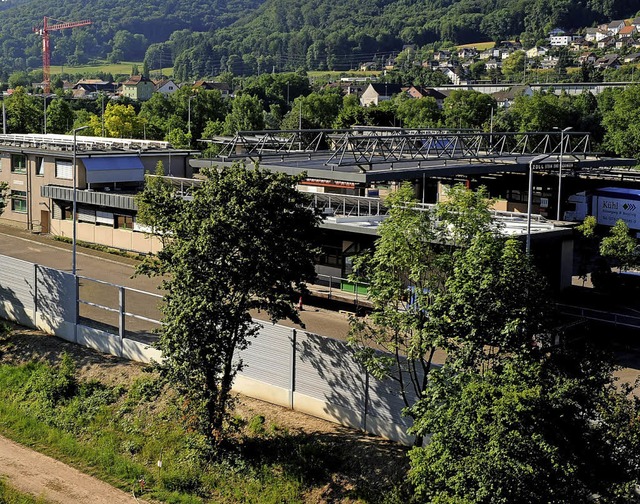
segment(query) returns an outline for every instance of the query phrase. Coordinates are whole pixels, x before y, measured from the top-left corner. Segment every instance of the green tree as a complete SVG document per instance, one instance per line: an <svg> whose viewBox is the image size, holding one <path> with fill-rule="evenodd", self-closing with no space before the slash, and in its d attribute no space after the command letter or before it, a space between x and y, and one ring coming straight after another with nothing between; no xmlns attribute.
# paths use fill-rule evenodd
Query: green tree
<svg viewBox="0 0 640 504"><path fill-rule="evenodd" d="M237 352L247 347L258 330L249 313L253 308L263 310L275 321L285 318L301 322L291 301L295 292L304 289L304 283L315 278L312 243L316 233L317 217L308 207L306 196L295 189L298 178L237 165L228 168L204 170L202 184L193 190L193 199L179 203L179 212L164 187L148 186L138 200L144 215L152 215L147 221L169 237L163 250L137 270L142 273L166 275L161 287L166 291L163 307L164 321L160 334L159 345L164 357L163 368L169 380L185 398L186 420L209 440L213 449L222 442L233 398L230 393L233 380L242 363L237 357Z"/></svg>
<svg viewBox="0 0 640 504"><path fill-rule="evenodd" d="M448 97L444 99L443 108L446 126L453 128L480 128L491 118L491 110L496 108L496 101L489 95L475 91L455 90L450 93Z"/></svg>
<svg viewBox="0 0 640 504"><path fill-rule="evenodd" d="M601 107L603 114L603 123L605 130L604 145L606 149L620 156L633 157L640 157L640 85L633 85L620 92L607 95L607 100L604 96L602 100L608 102L609 106ZM613 106L610 105L613 100Z"/></svg>
<svg viewBox="0 0 640 504"><path fill-rule="evenodd" d="M74 119L73 111L67 101L61 98L56 98L47 106L47 131L51 133L58 133L62 134L71 130L73 125Z"/></svg>
<svg viewBox="0 0 640 504"><path fill-rule="evenodd" d="M515 51L504 60L502 66L502 71L505 76L511 79L514 79L518 81L523 77L523 73L525 68L526 56L524 51Z"/></svg>
<svg viewBox="0 0 640 504"><path fill-rule="evenodd" d="M154 174L145 173L145 185L144 190L135 196L138 207L137 220L150 228L152 232L158 236L164 246L171 235L167 233L176 222L177 218L183 210L185 200L176 196L175 187L165 177L163 161L158 161ZM159 207L163 211L158 211Z"/></svg>
<svg viewBox="0 0 640 504"><path fill-rule="evenodd" d="M420 397L433 367L433 359L436 349L446 346L447 332L440 329L443 324L434 323L432 311L439 297L444 294L447 279L453 270L458 247L468 247L473 236L492 232L488 201L484 192L474 193L456 185L448 194L447 202L439 204L435 210L417 208L411 185L405 184L399 190L388 197L389 216L379 227L379 238L372 253L359 256L354 262L357 280L369 282L369 297L375 308L369 317L351 319L350 343L356 350L356 354L367 370L379 378L387 378L397 383L405 406L411 408L414 397ZM385 350L387 354L379 354L374 348ZM421 445L421 437L417 436L416 443Z"/></svg>
<svg viewBox="0 0 640 504"><path fill-rule="evenodd" d="M6 98L7 125L9 133L42 133L43 119L42 102L35 97L29 96L24 88L19 86L14 91L11 96Z"/></svg>
<svg viewBox="0 0 640 504"><path fill-rule="evenodd" d="M298 129L298 125L300 117L300 111L306 128L321 129L329 129L337 117L342 105L342 97L340 93L335 91L312 93L306 96L301 96L295 99L290 111L285 117L282 122L282 129Z"/></svg>
<svg viewBox="0 0 640 504"><path fill-rule="evenodd" d="M104 127L106 136L116 138L140 138L142 131L142 122L136 113L133 106L110 102L106 107L104 114ZM95 135L100 133L102 128L101 118L93 114L89 122Z"/></svg>
<svg viewBox="0 0 640 504"><path fill-rule="evenodd" d="M600 246L600 253L603 257L612 259L618 267L620 271L627 270L637 264L639 258L637 241L630 235L628 225L620 218L610 230L608 235L602 239Z"/></svg>
<svg viewBox="0 0 640 504"><path fill-rule="evenodd" d="M405 128L421 128L436 127L439 123L441 119L441 112L434 98L430 97L425 97L418 99L406 99L401 101L397 108L397 114Z"/></svg>
<svg viewBox="0 0 640 504"><path fill-rule="evenodd" d="M453 268L440 295L435 299L431 312L431 321L435 332L441 335L441 340L447 353L447 361L457 369L474 369L480 366L495 366L502 358L516 354L521 356L537 350L538 346L548 346L551 341L550 324L553 312L546 284L524 252L521 242L515 239L503 240L490 232L469 230L469 245L457 251Z"/></svg>
<svg viewBox="0 0 640 504"><path fill-rule="evenodd" d="M508 113L512 118L515 128L519 131L550 131L554 128L563 128L571 125L571 119L572 111L569 103L552 93L546 93L536 92L531 96L517 96L508 111Z"/></svg>
<svg viewBox="0 0 640 504"><path fill-rule="evenodd" d="M9 186L7 182L0 182L0 215L2 215L7 204L7 198L9 190Z"/></svg>
<svg viewBox="0 0 640 504"><path fill-rule="evenodd" d="M559 503L596 501L605 503L636 502L637 469L640 459L640 426L638 400L626 395L630 389L619 390L614 384L611 366L582 352L555 351L530 358L514 355L485 370L472 369L460 370L447 365L433 372L422 401L416 406L414 427L419 433L430 434L430 441L426 446L413 449L410 454L411 466L409 477L414 487L417 501L439 503Z"/></svg>
<svg viewBox="0 0 640 504"><path fill-rule="evenodd" d="M239 131L243 131L260 130L264 128L264 122L262 102L257 97L247 94L243 94L233 99L231 110L225 119L224 126L224 135L234 135Z"/></svg>

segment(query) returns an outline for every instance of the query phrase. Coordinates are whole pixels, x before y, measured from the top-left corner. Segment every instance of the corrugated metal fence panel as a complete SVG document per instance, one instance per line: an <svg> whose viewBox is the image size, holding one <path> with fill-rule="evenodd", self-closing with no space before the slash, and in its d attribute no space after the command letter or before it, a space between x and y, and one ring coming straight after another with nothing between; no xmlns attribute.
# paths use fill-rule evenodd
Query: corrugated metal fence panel
<svg viewBox="0 0 640 504"><path fill-rule="evenodd" d="M255 320L261 327L258 336L252 340L249 347L239 353L245 365L241 375L283 388L290 389L290 377L292 350L292 329Z"/></svg>
<svg viewBox="0 0 640 504"><path fill-rule="evenodd" d="M409 427L412 423L411 419L403 415L402 411L405 407L401 392L401 388L398 381L390 379L379 380L370 375L369 382L369 402L368 415L386 422L406 427ZM406 369L406 360L403 359L402 367L405 369L402 376L405 383L405 388L409 405L413 405L416 401L416 395L413 391L414 389L411 384L411 379ZM421 383L423 377L420 375L417 380ZM398 376L397 371L393 371L393 375Z"/></svg>
<svg viewBox="0 0 640 504"><path fill-rule="evenodd" d="M297 340L296 361L296 377L295 392L327 402L329 409L331 404L355 411L364 411L365 372L353 358L353 352L345 342L333 339L299 331Z"/></svg>
<svg viewBox="0 0 640 504"><path fill-rule="evenodd" d="M44 317L61 318L66 321L73 322L75 310L74 307L74 280L73 275L59 270L41 266L37 266L37 307Z"/></svg>
<svg viewBox="0 0 640 504"><path fill-rule="evenodd" d="M35 282L35 269L34 264L17 259L5 256L0 256L0 299L10 302L15 306L20 306L26 309L34 310Z"/></svg>

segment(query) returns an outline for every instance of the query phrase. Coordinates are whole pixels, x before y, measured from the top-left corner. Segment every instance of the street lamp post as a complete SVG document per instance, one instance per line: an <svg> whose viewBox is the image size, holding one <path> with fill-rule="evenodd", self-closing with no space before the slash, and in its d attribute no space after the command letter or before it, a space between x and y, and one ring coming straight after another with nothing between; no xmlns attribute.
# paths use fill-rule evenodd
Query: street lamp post
<svg viewBox="0 0 640 504"><path fill-rule="evenodd" d="M77 141L77 132L87 129L90 126L86 125L73 130L73 160L72 164L73 174L73 195L72 218L73 233L72 242L72 274L75 278L76 274L77 242L77 225L76 221L77 205L77 168L76 163Z"/></svg>
<svg viewBox="0 0 640 504"><path fill-rule="evenodd" d="M191 132L191 100L195 98L197 96L193 95L188 98L188 129L189 135Z"/></svg>
<svg viewBox="0 0 640 504"><path fill-rule="evenodd" d="M543 160L550 156L546 154L537 156L531 159L529 163L528 184L527 218L526 252L527 256L530 254L531 246L531 220L532 210L533 188L533 165L538 163Z"/></svg>
<svg viewBox="0 0 640 504"><path fill-rule="evenodd" d="M557 215L557 221L561 220L561 199L562 177L563 160L564 152L564 140L565 132L566 132L574 128L570 127L567 127L561 130L561 140L560 151L558 183L558 192Z"/></svg>

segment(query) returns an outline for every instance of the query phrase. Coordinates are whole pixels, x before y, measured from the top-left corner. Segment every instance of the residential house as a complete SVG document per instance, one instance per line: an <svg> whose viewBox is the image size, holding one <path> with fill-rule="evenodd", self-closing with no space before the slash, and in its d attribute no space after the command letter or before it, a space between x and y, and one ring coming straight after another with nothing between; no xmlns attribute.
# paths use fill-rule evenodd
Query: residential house
<svg viewBox="0 0 640 504"><path fill-rule="evenodd" d="M97 79L84 79L78 81L72 88L72 94L74 98L78 98L95 99L100 93L109 94L115 93L117 89L117 85L112 82L104 81Z"/></svg>
<svg viewBox="0 0 640 504"><path fill-rule="evenodd" d="M628 25L630 26L624 26L618 33L618 37L621 38L629 38L633 36L637 31L637 27L632 25Z"/></svg>
<svg viewBox="0 0 640 504"><path fill-rule="evenodd" d="M145 101L151 98L155 90L155 85L150 79L142 75L134 75L122 83L122 88L121 95L137 101Z"/></svg>
<svg viewBox="0 0 640 504"><path fill-rule="evenodd" d="M445 99L448 95L444 92L432 88L416 87L412 86L406 91L409 96L413 98L418 99L428 97L435 98L437 106L441 109L443 108L443 103Z"/></svg>
<svg viewBox="0 0 640 504"><path fill-rule="evenodd" d="M623 62L626 63L636 63L640 62L640 52L635 52L624 57Z"/></svg>
<svg viewBox="0 0 640 504"><path fill-rule="evenodd" d="M451 58L451 53L450 51L446 51L442 50L444 51L435 51L433 57L433 59L440 62L441 61L449 61Z"/></svg>
<svg viewBox="0 0 640 504"><path fill-rule="evenodd" d="M620 63L619 56L616 54L608 54L596 60L595 65L594 63L595 68L602 69L617 69L621 66Z"/></svg>
<svg viewBox="0 0 640 504"><path fill-rule="evenodd" d="M615 36L625 27L625 23L624 20L615 20L610 22L607 26L607 31L610 36Z"/></svg>
<svg viewBox="0 0 640 504"><path fill-rule="evenodd" d="M437 69L440 65L438 61L432 60L426 60L421 63L421 67L433 70Z"/></svg>
<svg viewBox="0 0 640 504"><path fill-rule="evenodd" d="M361 106L379 105L381 102L389 100L395 95L402 92L402 88L399 84L383 83L371 83L365 90L360 99Z"/></svg>
<svg viewBox="0 0 640 504"><path fill-rule="evenodd" d="M557 27L554 28L549 31L549 36L558 36L565 35L565 30L561 28Z"/></svg>
<svg viewBox="0 0 640 504"><path fill-rule="evenodd" d="M493 55L493 51L492 49L488 49L484 51L482 51L479 55L479 59L482 60L488 60L494 57Z"/></svg>
<svg viewBox="0 0 640 504"><path fill-rule="evenodd" d="M526 51L526 54L527 58L533 58L542 57L546 55L549 51L549 49L543 46L534 46Z"/></svg>
<svg viewBox="0 0 640 504"><path fill-rule="evenodd" d="M193 83L193 89L195 90L199 89L208 90L219 90L223 98L229 97L231 95L230 88L229 84L225 82L216 82L200 80Z"/></svg>
<svg viewBox="0 0 640 504"><path fill-rule="evenodd" d="M488 70L494 70L502 67L502 62L498 60L492 58L486 62L485 67Z"/></svg>
<svg viewBox="0 0 640 504"><path fill-rule="evenodd" d="M639 28L640 28L640 17L636 17L631 21L631 25L636 27Z"/></svg>
<svg viewBox="0 0 640 504"><path fill-rule="evenodd" d="M551 69L556 68L556 67L558 63L559 59L558 57L554 57L548 56L540 61L540 67L543 69Z"/></svg>
<svg viewBox="0 0 640 504"><path fill-rule="evenodd" d="M370 71L376 70L380 69L378 63L374 62L365 62L367 63L363 63L359 66L360 71Z"/></svg>
<svg viewBox="0 0 640 504"><path fill-rule="evenodd" d="M597 58L596 54L592 52L588 52L580 55L578 59L578 63L581 65L588 64L593 64L596 62Z"/></svg>
<svg viewBox="0 0 640 504"><path fill-rule="evenodd" d="M621 38L615 41L615 48L619 50L620 50L633 47L635 42L633 38L627 37L629 38Z"/></svg>
<svg viewBox="0 0 640 504"><path fill-rule="evenodd" d="M179 89L179 86L173 81L169 79L162 79L160 80L154 81L155 87L155 92L163 94L168 95L172 94Z"/></svg>
<svg viewBox="0 0 640 504"><path fill-rule="evenodd" d="M459 59L464 60L470 59L478 56L478 51L474 48L461 48L460 50L459 48L457 55Z"/></svg>
<svg viewBox="0 0 640 504"><path fill-rule="evenodd" d="M533 95L533 92L530 86L526 85L521 86L513 86L509 89L497 92L492 94L492 96L496 101L497 105L501 107L506 108L510 107L518 96L525 96L529 97Z"/></svg>
<svg viewBox="0 0 640 504"><path fill-rule="evenodd" d="M574 36L573 39L570 44L570 50L577 52L582 50L585 44L591 45L591 42L586 41L583 36Z"/></svg>
<svg viewBox="0 0 640 504"><path fill-rule="evenodd" d="M458 68L448 67L438 69L455 85L460 85L464 83L461 69Z"/></svg>
<svg viewBox="0 0 640 504"><path fill-rule="evenodd" d="M615 44L615 38L610 36L605 38L598 41L597 45L598 49L604 49L609 47L613 47Z"/></svg>
<svg viewBox="0 0 640 504"><path fill-rule="evenodd" d="M573 35L569 34L564 34L560 35L554 35L550 36L550 45L556 47L566 47L571 43L573 39Z"/></svg>
<svg viewBox="0 0 640 504"><path fill-rule="evenodd" d="M384 69L387 70L393 70L395 67L396 63L396 59L395 57L391 57L387 59L384 64Z"/></svg>
<svg viewBox="0 0 640 504"><path fill-rule="evenodd" d="M607 31L602 30L598 28L586 28L584 38L588 41L593 42L597 42L609 36Z"/></svg>

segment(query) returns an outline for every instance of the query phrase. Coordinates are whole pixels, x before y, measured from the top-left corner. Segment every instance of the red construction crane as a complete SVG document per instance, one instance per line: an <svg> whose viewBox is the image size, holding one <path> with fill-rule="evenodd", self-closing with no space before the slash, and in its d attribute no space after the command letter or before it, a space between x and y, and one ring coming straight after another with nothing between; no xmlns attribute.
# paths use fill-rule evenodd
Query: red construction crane
<svg viewBox="0 0 640 504"><path fill-rule="evenodd" d="M43 45L43 71L44 93L50 93L50 56L49 33L54 31L84 26L92 24L92 20L84 20L76 22L63 22L45 16L44 19L43 26L34 28L33 31L42 37ZM53 21L57 24L49 24L49 21Z"/></svg>

